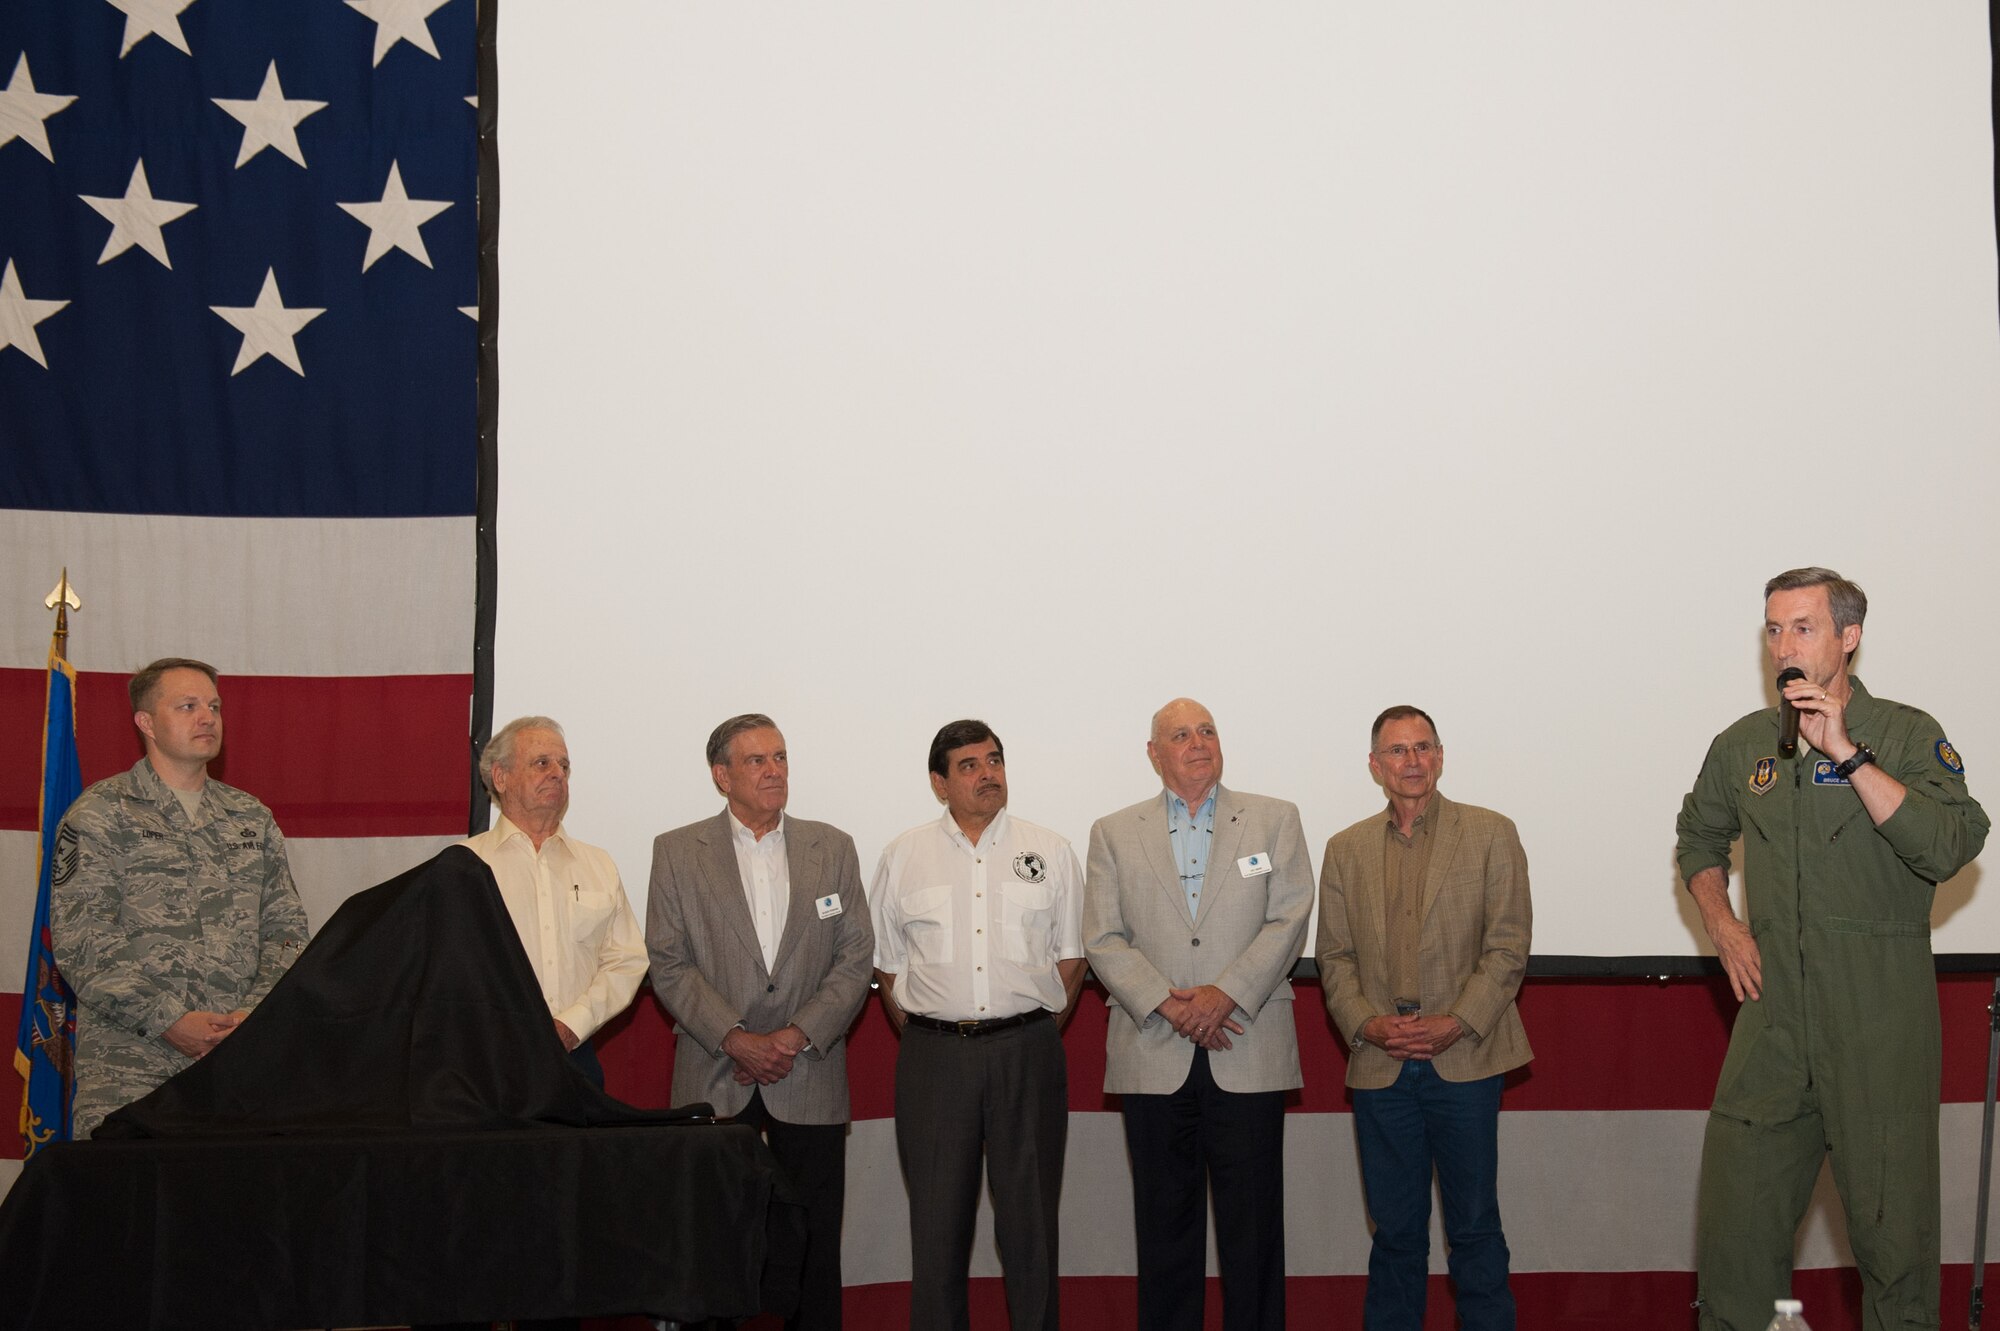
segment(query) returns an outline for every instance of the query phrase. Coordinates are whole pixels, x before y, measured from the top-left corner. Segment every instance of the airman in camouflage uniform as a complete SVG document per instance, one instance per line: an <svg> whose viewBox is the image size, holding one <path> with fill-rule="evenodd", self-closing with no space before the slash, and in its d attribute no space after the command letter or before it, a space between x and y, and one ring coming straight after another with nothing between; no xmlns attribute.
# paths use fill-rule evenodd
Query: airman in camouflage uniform
<svg viewBox="0 0 2000 1331"><path fill-rule="evenodd" d="M86 1138L107 1113L141 1097L210 1050L267 994L307 941L307 920L289 871L283 840L270 812L255 797L206 777L206 765L220 749L222 719L211 667L177 660L149 666L133 678L134 718L146 740L146 755L128 771L90 786L68 810L59 830L51 893L51 929L58 965L77 996L75 1137Z"/></svg>

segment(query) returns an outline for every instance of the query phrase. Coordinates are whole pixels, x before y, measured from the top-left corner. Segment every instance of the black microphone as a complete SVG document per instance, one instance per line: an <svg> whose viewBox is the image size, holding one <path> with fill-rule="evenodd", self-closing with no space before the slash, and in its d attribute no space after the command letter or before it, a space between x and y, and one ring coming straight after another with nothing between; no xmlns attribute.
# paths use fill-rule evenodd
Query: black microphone
<svg viewBox="0 0 2000 1331"><path fill-rule="evenodd" d="M1787 683L1805 678L1804 671L1797 667L1787 667L1776 677L1776 685L1779 692L1780 732L1778 751L1781 757L1789 759L1796 755L1798 746L1799 716L1798 710L1784 694L1784 688Z"/></svg>

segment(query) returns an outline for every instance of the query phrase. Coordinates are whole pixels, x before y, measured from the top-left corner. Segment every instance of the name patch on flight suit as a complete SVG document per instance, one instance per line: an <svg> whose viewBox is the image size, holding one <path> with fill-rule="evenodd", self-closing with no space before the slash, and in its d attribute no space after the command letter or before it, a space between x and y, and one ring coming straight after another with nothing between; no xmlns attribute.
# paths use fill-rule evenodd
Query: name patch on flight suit
<svg viewBox="0 0 2000 1331"><path fill-rule="evenodd" d="M1963 763L1960 756L1948 740L1941 738L1935 744L1935 753L1938 760L1945 769L1955 775L1961 776L1965 773Z"/></svg>
<svg viewBox="0 0 2000 1331"><path fill-rule="evenodd" d="M1765 757L1758 760L1755 770L1748 781L1749 788L1754 794L1761 795L1767 793L1776 782L1776 757Z"/></svg>
<svg viewBox="0 0 2000 1331"><path fill-rule="evenodd" d="M1828 759L1819 759L1814 763L1813 782L1816 786L1851 786L1852 782L1835 774L1835 763Z"/></svg>

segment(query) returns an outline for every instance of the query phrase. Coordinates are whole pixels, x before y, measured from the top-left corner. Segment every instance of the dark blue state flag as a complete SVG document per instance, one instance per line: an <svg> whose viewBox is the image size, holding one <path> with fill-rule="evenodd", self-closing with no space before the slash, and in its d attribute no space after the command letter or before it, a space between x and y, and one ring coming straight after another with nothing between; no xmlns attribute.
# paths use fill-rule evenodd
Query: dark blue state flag
<svg viewBox="0 0 2000 1331"><path fill-rule="evenodd" d="M71 667L52 644L48 666L43 745L39 867L32 930L15 1055L16 1067L24 1082L20 1124L25 1159L47 1142L67 1140L70 1136L75 1024L74 998L55 965L49 927L49 900L53 872L60 853L56 838L64 813L82 791L74 708L75 678Z"/></svg>

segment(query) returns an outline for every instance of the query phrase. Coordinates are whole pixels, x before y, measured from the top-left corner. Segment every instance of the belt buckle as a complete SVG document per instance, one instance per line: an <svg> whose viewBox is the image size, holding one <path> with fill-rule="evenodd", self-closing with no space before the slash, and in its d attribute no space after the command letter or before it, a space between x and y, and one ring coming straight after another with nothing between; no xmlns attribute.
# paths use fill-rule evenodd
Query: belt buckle
<svg viewBox="0 0 2000 1331"><path fill-rule="evenodd" d="M982 1024L979 1020L960 1020L953 1023L959 1035L963 1038L969 1038L977 1034Z"/></svg>

